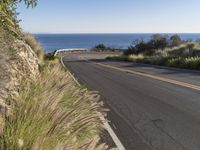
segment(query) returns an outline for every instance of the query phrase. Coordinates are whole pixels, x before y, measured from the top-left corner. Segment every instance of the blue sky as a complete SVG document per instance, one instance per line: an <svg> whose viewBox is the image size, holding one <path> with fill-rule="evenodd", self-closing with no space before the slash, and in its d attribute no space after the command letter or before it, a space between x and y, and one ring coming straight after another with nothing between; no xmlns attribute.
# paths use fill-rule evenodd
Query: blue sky
<svg viewBox="0 0 200 150"><path fill-rule="evenodd" d="M24 31L35 33L156 33L200 33L200 0L38 0L38 6L33 9L26 9L21 3L17 11L20 12L19 19L22 19L21 26Z"/></svg>

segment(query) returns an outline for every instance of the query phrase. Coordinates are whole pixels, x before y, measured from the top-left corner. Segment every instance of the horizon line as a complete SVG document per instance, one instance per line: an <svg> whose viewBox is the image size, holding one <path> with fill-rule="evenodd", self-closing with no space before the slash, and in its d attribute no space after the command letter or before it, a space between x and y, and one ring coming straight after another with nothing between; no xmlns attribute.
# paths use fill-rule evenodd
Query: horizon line
<svg viewBox="0 0 200 150"><path fill-rule="evenodd" d="M200 34L200 32L127 32L129 33L125 32L107 32L103 33L99 32L85 32L75 33L77 32L72 33L68 32L69 33L65 32L29 32L32 34Z"/></svg>

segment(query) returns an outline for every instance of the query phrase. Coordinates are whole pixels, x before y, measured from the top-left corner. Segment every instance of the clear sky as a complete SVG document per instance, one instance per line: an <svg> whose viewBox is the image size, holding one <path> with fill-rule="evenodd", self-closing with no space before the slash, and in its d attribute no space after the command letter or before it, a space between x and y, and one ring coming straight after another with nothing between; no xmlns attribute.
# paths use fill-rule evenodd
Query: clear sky
<svg viewBox="0 0 200 150"><path fill-rule="evenodd" d="M21 14L19 15L19 19L22 19L21 25L24 31L35 33L156 33L178 33L182 32L187 33L200 33L200 0L38 0L38 6L33 9L27 9L22 5L19 6L18 10Z"/></svg>

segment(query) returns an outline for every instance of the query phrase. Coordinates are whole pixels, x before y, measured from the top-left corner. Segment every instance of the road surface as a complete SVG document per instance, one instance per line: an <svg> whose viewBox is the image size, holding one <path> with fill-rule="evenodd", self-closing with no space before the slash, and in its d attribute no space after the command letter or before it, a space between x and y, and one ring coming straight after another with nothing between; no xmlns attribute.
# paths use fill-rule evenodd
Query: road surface
<svg viewBox="0 0 200 150"><path fill-rule="evenodd" d="M110 61L104 59L107 54L96 54L82 53L80 54L68 54L63 58L63 62L81 83L84 84L93 90L99 91L102 99L110 110L108 113L108 117L111 126L122 143L127 150L200 150L200 72L190 71L154 66L124 62Z"/></svg>

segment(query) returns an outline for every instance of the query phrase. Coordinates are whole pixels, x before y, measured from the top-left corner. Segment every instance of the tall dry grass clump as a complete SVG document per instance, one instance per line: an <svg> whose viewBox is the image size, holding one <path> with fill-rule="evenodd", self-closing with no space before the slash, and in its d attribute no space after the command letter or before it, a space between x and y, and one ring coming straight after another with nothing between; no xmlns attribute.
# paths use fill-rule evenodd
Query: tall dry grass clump
<svg viewBox="0 0 200 150"><path fill-rule="evenodd" d="M46 67L36 81L33 81L27 85L26 81L22 84L19 96L12 105L12 114L5 118L5 122L4 133L0 137L0 149L5 150L37 150L74 149L81 149L85 143L91 140L94 135L97 135L101 126L97 111L100 111L99 96L93 92L89 92L85 89L77 87L68 73L66 73L58 64Z"/></svg>
<svg viewBox="0 0 200 150"><path fill-rule="evenodd" d="M40 62L38 63L42 63L43 61L44 55L44 51L42 47L37 40L32 34L28 33L23 33L23 38L25 42L29 45L36 54L39 59Z"/></svg>

